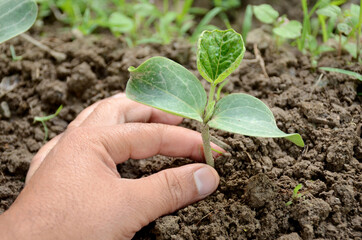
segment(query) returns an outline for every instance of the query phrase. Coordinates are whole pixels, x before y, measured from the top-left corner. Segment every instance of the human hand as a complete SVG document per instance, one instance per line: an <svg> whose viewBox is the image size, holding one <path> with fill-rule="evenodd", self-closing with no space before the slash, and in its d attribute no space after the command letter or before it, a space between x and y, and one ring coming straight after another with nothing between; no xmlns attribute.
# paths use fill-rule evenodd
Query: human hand
<svg viewBox="0 0 362 240"><path fill-rule="evenodd" d="M9 210L0 216L0 232L6 233L8 239L131 239L138 230L153 220L203 198L215 191L219 182L218 174L213 168L204 164L191 164L177 168L168 169L141 179L122 179L115 166L130 159L142 159L158 154L177 157L188 157L197 161L204 161L201 135L194 131L173 125L179 124L183 119L126 99L125 94L118 94L113 97L98 102L87 108L70 124L65 132L59 135L42 147L32 160L24 188ZM222 150L214 145L216 149Z"/></svg>

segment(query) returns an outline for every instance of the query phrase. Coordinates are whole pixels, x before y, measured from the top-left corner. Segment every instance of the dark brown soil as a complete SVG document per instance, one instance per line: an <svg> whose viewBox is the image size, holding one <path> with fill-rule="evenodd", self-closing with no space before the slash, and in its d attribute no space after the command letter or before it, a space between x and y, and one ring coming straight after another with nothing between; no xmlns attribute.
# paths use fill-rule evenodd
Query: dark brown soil
<svg viewBox="0 0 362 240"><path fill-rule="evenodd" d="M361 90L361 82L344 75L329 73L319 79L321 72L311 69L308 58L293 49L288 50L282 49L277 53L268 44L260 47L270 79L264 76L258 63L243 62L238 70L232 75L224 93L244 92L259 98L269 105L275 115L279 128L286 132L299 132L307 145L304 150L283 139L267 139L247 137L212 129L212 134L230 145L233 150L216 160L216 168L222 178L217 191L208 198L155 221L138 233L134 239L315 239L362 239L362 174L362 141L361 137L362 115L361 97L357 96L357 89ZM166 56L180 63L197 74L195 56L191 47L180 42L175 42L168 46L146 45L131 49L126 48L124 43L112 37L103 35L79 39L69 33L64 32L54 35L50 34L42 38L42 42L57 50L67 54L66 61L58 62L47 54L19 38L0 45L0 81L14 84L15 88L1 97L0 138L0 213L6 210L21 191L31 158L43 144L44 133L41 124L33 124L34 117L54 113L61 103L64 107L59 116L48 122L51 138L62 132L70 121L84 108L94 102L124 89L128 78L127 68L132 65L137 66L148 58L157 55ZM182 165L191 160L157 156L150 159L135 161L131 160L118 167L123 177L136 178L154 173L162 169ZM340 67L362 73L362 67L347 56L324 55L320 60L319 66ZM303 183L303 197L295 200L289 207L285 204L291 199L294 186ZM23 60L12 61L9 47L12 43ZM199 130L199 126L194 121L184 120L183 126ZM248 48L245 58L254 59L252 44ZM11 115L5 110L8 104Z"/></svg>

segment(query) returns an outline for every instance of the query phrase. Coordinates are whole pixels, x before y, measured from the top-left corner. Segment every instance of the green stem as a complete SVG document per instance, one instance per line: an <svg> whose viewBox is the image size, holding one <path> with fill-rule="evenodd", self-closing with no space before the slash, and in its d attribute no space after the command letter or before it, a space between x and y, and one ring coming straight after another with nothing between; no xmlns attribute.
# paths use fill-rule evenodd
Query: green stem
<svg viewBox="0 0 362 240"><path fill-rule="evenodd" d="M214 109L215 103L214 98L215 94L216 84L212 83L210 89L209 93L208 100L206 107L206 109L204 113L203 120L204 124L208 124L207 123L212 116Z"/></svg>
<svg viewBox="0 0 362 240"><path fill-rule="evenodd" d="M169 7L169 3L168 0L163 0L163 10L164 16L168 11Z"/></svg>
<svg viewBox="0 0 362 240"><path fill-rule="evenodd" d="M325 18L323 15L318 15L318 18L321 24L322 29L323 41L324 43L328 41L328 35L326 27Z"/></svg>
<svg viewBox="0 0 362 240"><path fill-rule="evenodd" d="M357 53L356 54L357 62L359 61L360 45L360 34L362 27L362 0L360 0L360 8L359 17L359 21L357 25L356 44L356 49Z"/></svg>
<svg viewBox="0 0 362 240"><path fill-rule="evenodd" d="M300 39L298 42L298 47L300 51L303 51L304 49L307 33L309 33L310 25L310 21L308 11L307 0L302 0L303 15L304 15L303 21L303 25L302 34Z"/></svg>
<svg viewBox="0 0 362 240"><path fill-rule="evenodd" d="M213 167L214 167L214 160L212 155L212 151L210 143L210 140L209 127L207 123L205 125L204 123L201 134L202 136L204 153L205 159L207 164Z"/></svg>
<svg viewBox="0 0 362 240"><path fill-rule="evenodd" d="M46 124L45 121L41 121L42 124L44 129L44 141L45 143L48 138L48 129Z"/></svg>
<svg viewBox="0 0 362 240"><path fill-rule="evenodd" d="M215 93L216 85L213 83L212 82L210 89L208 99L208 105L213 101Z"/></svg>

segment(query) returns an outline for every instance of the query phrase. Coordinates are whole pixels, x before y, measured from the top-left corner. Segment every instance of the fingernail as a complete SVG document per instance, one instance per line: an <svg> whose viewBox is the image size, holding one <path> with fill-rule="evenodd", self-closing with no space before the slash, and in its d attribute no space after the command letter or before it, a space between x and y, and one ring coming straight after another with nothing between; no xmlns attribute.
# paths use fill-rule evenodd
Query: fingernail
<svg viewBox="0 0 362 240"><path fill-rule="evenodd" d="M211 167L203 167L194 172L194 177L195 181L198 191L199 195L207 195L213 192L217 187L217 181L215 175L210 168Z"/></svg>

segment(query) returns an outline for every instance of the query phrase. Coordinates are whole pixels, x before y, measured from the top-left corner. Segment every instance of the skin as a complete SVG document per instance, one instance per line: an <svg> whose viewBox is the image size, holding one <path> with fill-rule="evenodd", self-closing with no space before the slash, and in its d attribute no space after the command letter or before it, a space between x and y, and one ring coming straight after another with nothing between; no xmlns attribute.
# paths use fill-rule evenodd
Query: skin
<svg viewBox="0 0 362 240"><path fill-rule="evenodd" d="M158 154L177 157L186 157L199 161L204 161L201 135L197 132L177 126L183 119L131 101L122 94L118 94L112 97L98 102L82 111L74 121L70 123L66 131L54 138L41 148L32 160L26 179L26 185L16 200L8 210L0 216L0 229L3 239L131 239L137 231L160 216L171 213L187 205L202 199L216 190L220 178L214 169L204 164L197 163L167 170L139 179L122 179L115 166L130 159L144 159ZM217 150L223 150L214 145Z"/></svg>

